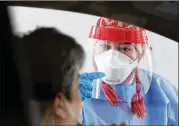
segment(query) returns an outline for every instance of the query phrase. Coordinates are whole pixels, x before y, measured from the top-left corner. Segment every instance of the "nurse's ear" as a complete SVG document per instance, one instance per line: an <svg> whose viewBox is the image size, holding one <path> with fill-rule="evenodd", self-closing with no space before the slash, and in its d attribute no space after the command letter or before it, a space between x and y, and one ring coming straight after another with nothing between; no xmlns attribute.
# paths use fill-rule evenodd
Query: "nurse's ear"
<svg viewBox="0 0 179 126"><path fill-rule="evenodd" d="M67 118L68 114L66 110L66 107L64 103L64 98L63 94L59 93L55 98L53 105L53 107L55 114L57 118L57 119L64 120Z"/></svg>

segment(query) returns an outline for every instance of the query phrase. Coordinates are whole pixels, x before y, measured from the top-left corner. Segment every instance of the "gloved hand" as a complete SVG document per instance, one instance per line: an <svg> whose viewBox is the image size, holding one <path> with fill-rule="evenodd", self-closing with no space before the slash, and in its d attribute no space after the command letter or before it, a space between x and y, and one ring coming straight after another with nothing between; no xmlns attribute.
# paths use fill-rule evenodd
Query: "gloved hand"
<svg viewBox="0 0 179 126"><path fill-rule="evenodd" d="M82 101L84 101L85 98L91 98L92 94L93 86L92 87L93 80L101 78L105 76L105 73L99 72L93 72L89 73L82 73L80 76L79 90Z"/></svg>

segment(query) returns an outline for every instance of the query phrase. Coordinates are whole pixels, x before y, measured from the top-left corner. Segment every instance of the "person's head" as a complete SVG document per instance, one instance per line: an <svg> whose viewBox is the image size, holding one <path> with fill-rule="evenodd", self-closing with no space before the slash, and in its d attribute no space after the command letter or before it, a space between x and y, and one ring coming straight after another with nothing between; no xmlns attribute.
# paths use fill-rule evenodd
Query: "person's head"
<svg viewBox="0 0 179 126"><path fill-rule="evenodd" d="M141 59L145 54L146 47L148 46L147 38L145 30L139 27L125 23L120 21L114 20L108 18L100 17L97 22L96 25L92 26L90 31L90 35L89 36L90 40L94 42L93 59L93 65L95 69L95 71L101 71L106 73L106 79L110 73L108 69L108 72L104 70L104 67L106 68L110 67L115 73L113 74L117 74L116 72L116 68L123 67L128 67L129 71L125 70L120 70L119 76L110 80L109 77L107 82L110 84L114 84L131 83L132 80L134 76L135 70L137 67ZM120 76L124 76L126 77L119 78L117 78ZM115 79L114 83L110 83L111 80L111 82ZM120 72L127 72L126 74ZM101 61L103 65L100 64Z"/></svg>
<svg viewBox="0 0 179 126"><path fill-rule="evenodd" d="M53 28L39 28L22 37L19 41L23 44L23 48L30 68L31 78L33 81L35 93L34 95L34 99L40 101L40 103L44 103L48 102L48 108L44 116L44 120L42 121L42 125L65 125L69 124L70 125L74 125L78 119L80 115L81 105L81 99L78 91L79 77L79 71L83 65L85 54L83 49L80 45L76 43L74 39L63 34Z"/></svg>

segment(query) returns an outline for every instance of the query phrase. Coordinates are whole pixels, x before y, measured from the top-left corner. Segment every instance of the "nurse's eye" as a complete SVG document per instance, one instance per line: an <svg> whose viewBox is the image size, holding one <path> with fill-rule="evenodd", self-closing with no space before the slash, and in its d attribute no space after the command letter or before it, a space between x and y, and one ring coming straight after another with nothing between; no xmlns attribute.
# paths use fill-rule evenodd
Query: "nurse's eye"
<svg viewBox="0 0 179 126"><path fill-rule="evenodd" d="M117 49L122 52L126 52L131 51L131 49L126 47L122 47L122 48Z"/></svg>
<svg viewBox="0 0 179 126"><path fill-rule="evenodd" d="M100 47L105 48L107 46L105 45L100 45Z"/></svg>
<svg viewBox="0 0 179 126"><path fill-rule="evenodd" d="M130 51L130 49L126 47L122 49L124 50L122 51Z"/></svg>
<svg viewBox="0 0 179 126"><path fill-rule="evenodd" d="M109 46L108 45L108 44L101 44L100 46L101 48L106 50L106 48L107 50Z"/></svg>

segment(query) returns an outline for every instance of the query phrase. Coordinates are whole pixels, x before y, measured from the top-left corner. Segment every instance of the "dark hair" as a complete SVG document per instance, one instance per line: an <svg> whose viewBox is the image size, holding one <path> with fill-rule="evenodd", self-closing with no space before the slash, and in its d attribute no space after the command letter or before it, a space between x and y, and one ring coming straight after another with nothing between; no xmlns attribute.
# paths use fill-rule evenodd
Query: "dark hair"
<svg viewBox="0 0 179 126"><path fill-rule="evenodd" d="M74 39L63 34L57 31L56 29L52 28L39 28L34 31L22 37L20 40L23 46L27 60L28 60L31 72L31 78L33 81L35 93L34 94L35 99L40 100L52 100L58 92L59 93L63 93L68 100L70 100L71 93L71 89L74 79L74 75L83 65L85 54L83 49L80 45L76 43Z"/></svg>

